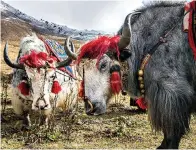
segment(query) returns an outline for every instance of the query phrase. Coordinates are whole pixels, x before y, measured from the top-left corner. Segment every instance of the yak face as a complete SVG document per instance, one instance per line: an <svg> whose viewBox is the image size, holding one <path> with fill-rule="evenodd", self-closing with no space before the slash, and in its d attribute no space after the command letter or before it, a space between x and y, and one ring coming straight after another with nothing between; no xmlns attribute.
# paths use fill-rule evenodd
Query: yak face
<svg viewBox="0 0 196 150"><path fill-rule="evenodd" d="M42 109L40 110L52 108L51 107L51 105L49 101L49 86L50 78L54 73L54 69L46 68L41 68L41 66L46 64L47 62L48 64L48 55L43 42L38 38L35 36L31 36L29 37L25 37L22 41L20 46L21 50L20 57L18 58L18 62L23 65L27 77L25 81L27 83L27 87L29 91L29 95L31 100L33 101L32 104L32 109L35 110ZM20 89L20 93L21 91L25 89ZM26 87L21 87L24 88Z"/></svg>
<svg viewBox="0 0 196 150"><path fill-rule="evenodd" d="M106 108L110 98L111 98L113 93L112 94L111 79L111 70L114 66L119 65L116 60L113 60L105 54L101 57L101 58L97 64L96 65L96 60L92 60L84 65L84 71L85 69L84 78L85 99L85 105L86 113L89 115L98 115L102 114L106 112Z"/></svg>
<svg viewBox="0 0 196 150"><path fill-rule="evenodd" d="M122 84L120 72L120 66L118 62L119 60L123 61L130 57L131 54L130 49L126 49L130 45L131 39L130 41L131 35L131 19L133 15L140 14L140 12L135 12L128 15L125 19L122 29L121 35L110 37L102 36L89 42L85 44L81 47L80 52L77 58L78 65L82 59L88 58L88 63L92 62L96 62L96 66L95 64L90 67L88 65L84 65L85 67L85 74L83 85L81 86L84 92L79 91L79 96L82 92L85 102L86 113L96 115L102 114L106 112L106 106L112 94L118 94L122 88ZM122 55L122 59L120 58Z"/></svg>
<svg viewBox="0 0 196 150"><path fill-rule="evenodd" d="M55 70L53 69L42 69L44 68L39 69L39 70L35 68L31 68L27 66L25 68L28 78L28 83L30 87L30 94L32 98L33 102L32 105L32 109L35 110L42 109L40 110L47 109L51 108L50 97L51 89L53 81L55 77Z"/></svg>

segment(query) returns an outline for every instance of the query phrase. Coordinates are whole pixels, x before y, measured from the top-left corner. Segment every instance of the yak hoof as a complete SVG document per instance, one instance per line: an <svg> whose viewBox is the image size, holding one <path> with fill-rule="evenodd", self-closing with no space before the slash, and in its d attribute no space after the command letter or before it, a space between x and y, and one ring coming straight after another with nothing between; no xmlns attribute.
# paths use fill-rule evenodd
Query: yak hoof
<svg viewBox="0 0 196 150"><path fill-rule="evenodd" d="M158 149L166 149L160 145L160 146L156 148Z"/></svg>

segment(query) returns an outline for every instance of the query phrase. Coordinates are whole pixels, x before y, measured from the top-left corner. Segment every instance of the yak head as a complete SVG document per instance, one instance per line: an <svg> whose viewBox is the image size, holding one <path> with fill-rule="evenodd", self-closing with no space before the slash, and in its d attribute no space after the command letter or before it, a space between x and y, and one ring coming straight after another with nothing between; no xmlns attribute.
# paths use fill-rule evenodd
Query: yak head
<svg viewBox="0 0 196 150"><path fill-rule="evenodd" d="M32 100L32 110L36 110L40 109L43 110L51 108L50 93L58 94L62 90L60 85L62 81L58 81L56 74L56 69L67 66L71 63L72 59L76 58L73 52L74 47L72 42L70 43L68 37L66 41L64 48L68 56L66 60L59 62L57 61L56 57L50 55L46 48L45 43L39 38L35 35L32 36L28 36L24 38L21 42L20 47L20 51L16 63L11 62L8 56L8 45L7 43L4 49L4 59L7 65L15 69L13 78L12 83L17 89L17 94L21 97L26 100Z"/></svg>
<svg viewBox="0 0 196 150"><path fill-rule="evenodd" d="M77 63L79 64L80 68L83 67L83 80L80 88L79 95L84 98L86 113L89 115L97 115L102 114L106 112L106 108L110 98L115 94L119 94L122 88L121 69L119 61L123 61L130 57L131 53L127 47L130 43L131 32L130 29L130 19L132 15L137 14L135 13L128 15L125 20L124 25L122 28L122 36L116 36L112 37L102 36L83 45L80 50L80 54L78 56Z"/></svg>

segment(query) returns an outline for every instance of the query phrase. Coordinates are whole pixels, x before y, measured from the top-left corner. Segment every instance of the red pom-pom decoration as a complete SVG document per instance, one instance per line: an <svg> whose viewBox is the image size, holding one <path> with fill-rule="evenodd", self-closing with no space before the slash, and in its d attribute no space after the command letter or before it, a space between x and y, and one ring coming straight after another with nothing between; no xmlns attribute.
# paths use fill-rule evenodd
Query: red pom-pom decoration
<svg viewBox="0 0 196 150"><path fill-rule="evenodd" d="M25 96L29 95L29 90L30 92L29 87L29 85L25 82L27 81L22 81L18 86L19 91L20 89L21 94L25 95Z"/></svg>
<svg viewBox="0 0 196 150"><path fill-rule="evenodd" d="M147 104L144 99L145 98L141 97L136 100L136 104L142 109L144 110L147 109Z"/></svg>
<svg viewBox="0 0 196 150"><path fill-rule="evenodd" d="M53 83L52 87L51 92L55 94L58 94L62 89L58 81L53 81Z"/></svg>

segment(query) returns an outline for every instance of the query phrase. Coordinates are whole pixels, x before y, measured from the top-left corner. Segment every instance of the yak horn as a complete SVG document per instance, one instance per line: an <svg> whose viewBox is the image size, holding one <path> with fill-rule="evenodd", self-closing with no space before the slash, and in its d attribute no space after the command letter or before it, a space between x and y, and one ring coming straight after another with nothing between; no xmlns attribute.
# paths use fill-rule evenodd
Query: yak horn
<svg viewBox="0 0 196 150"><path fill-rule="evenodd" d="M66 39L64 45L64 49L65 51L68 56L75 60L77 59L77 55L73 52L75 52L75 48L72 41L71 42L71 50L69 47L69 42L70 44L69 40L70 42L70 37L66 37L68 38Z"/></svg>
<svg viewBox="0 0 196 150"><path fill-rule="evenodd" d="M93 112L93 108L94 109L92 104L87 98L87 103L89 104L90 108L90 112Z"/></svg>
<svg viewBox="0 0 196 150"><path fill-rule="evenodd" d="M70 64L72 61L72 60L69 56L67 59L61 62L56 63L56 68L64 67L70 65Z"/></svg>
<svg viewBox="0 0 196 150"><path fill-rule="evenodd" d="M8 66L12 67L13 68L20 69L24 69L24 66L21 64L12 63L8 56L8 42L6 42L4 49L4 60Z"/></svg>
<svg viewBox="0 0 196 150"><path fill-rule="evenodd" d="M65 67L63 66L68 66L72 61L72 59L76 60L77 59L77 55L74 53L75 51L74 45L71 41L71 50L69 45L70 37L68 37L65 41L64 45L64 49L66 53L68 56L69 57L65 60L61 62L59 62L56 64L56 68Z"/></svg>
<svg viewBox="0 0 196 150"><path fill-rule="evenodd" d="M131 17L134 15L141 13L142 12L133 12L135 13L131 13L126 16L122 30L122 34L118 44L118 46L120 50L125 48L129 45L131 38Z"/></svg>

